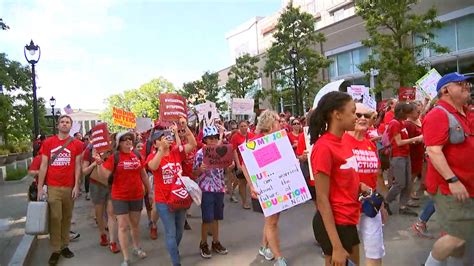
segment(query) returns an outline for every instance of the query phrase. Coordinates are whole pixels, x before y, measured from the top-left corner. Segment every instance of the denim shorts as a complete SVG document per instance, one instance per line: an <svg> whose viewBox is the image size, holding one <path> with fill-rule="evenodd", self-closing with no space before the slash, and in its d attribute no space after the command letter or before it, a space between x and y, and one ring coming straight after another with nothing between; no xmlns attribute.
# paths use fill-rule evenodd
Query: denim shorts
<svg viewBox="0 0 474 266"><path fill-rule="evenodd" d="M211 223L215 220L223 220L224 212L224 192L203 192L202 195L201 207L202 213L202 219L203 223Z"/></svg>

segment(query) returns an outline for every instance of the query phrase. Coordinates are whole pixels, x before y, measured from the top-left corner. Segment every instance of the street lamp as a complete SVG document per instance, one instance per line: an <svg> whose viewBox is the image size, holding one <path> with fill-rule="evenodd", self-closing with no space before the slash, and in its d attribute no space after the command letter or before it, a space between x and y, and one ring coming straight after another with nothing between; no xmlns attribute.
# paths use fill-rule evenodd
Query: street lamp
<svg viewBox="0 0 474 266"><path fill-rule="evenodd" d="M295 102L295 114L293 114L297 116L300 115L300 104L299 91L297 79L297 71L296 66L298 54L295 48L293 47L292 47L289 52L291 63L292 61L293 73L293 79Z"/></svg>
<svg viewBox="0 0 474 266"><path fill-rule="evenodd" d="M34 43L31 39L30 44L25 45L24 50L24 54L25 58L30 65L31 63L32 69L32 73L33 95L33 109L34 135L35 137L39 135L39 127L38 108L37 97L36 90L37 90L35 78L35 64L37 64L39 60L41 55L41 51L39 46L34 44ZM27 50L29 55L28 57L27 55ZM35 57L36 55L37 53L37 57Z"/></svg>
<svg viewBox="0 0 474 266"><path fill-rule="evenodd" d="M55 133L55 111L54 113L55 109L54 108L56 104L56 99L53 97L51 97L49 101L50 107L51 107L52 121L52 130L54 136Z"/></svg>

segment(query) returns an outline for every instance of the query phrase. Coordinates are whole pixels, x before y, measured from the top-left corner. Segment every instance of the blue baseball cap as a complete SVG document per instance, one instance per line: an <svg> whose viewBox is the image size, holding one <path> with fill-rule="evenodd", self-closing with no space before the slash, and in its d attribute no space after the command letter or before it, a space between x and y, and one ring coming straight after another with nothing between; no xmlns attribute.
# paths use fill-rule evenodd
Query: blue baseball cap
<svg viewBox="0 0 474 266"><path fill-rule="evenodd" d="M473 78L468 76L467 76L457 73L458 72L455 72L444 75L438 82L437 87L436 89L438 93L440 89L447 84L453 82L459 82L467 80Z"/></svg>

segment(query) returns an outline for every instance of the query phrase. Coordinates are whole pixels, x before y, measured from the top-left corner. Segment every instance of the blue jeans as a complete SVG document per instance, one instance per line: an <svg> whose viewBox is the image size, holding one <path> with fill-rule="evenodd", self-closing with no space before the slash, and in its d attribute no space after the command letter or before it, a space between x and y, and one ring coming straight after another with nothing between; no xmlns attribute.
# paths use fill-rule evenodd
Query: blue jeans
<svg viewBox="0 0 474 266"><path fill-rule="evenodd" d="M425 204L423 208L422 212L419 218L422 221L426 223L434 213L435 212L434 201L431 199L429 199Z"/></svg>
<svg viewBox="0 0 474 266"><path fill-rule="evenodd" d="M169 255L170 255L172 263L175 266L181 265L180 262L180 257L178 247L182 238L184 228L185 214L186 210L182 210L174 212L169 212L167 204L160 203L156 203L156 207L162 222L164 226L165 236L165 241Z"/></svg>

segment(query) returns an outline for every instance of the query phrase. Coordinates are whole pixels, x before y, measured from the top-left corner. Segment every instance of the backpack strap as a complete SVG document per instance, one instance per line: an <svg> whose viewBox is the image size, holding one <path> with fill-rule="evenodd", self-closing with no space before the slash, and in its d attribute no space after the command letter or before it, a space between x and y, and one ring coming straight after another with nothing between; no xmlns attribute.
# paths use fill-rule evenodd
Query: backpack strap
<svg viewBox="0 0 474 266"><path fill-rule="evenodd" d="M449 124L449 142L452 144L459 144L464 142L466 137L465 133L462 127L462 126L456 117L445 108L442 106L438 105L433 108L435 108L443 110L446 114L448 118Z"/></svg>
<svg viewBox="0 0 474 266"><path fill-rule="evenodd" d="M109 176L108 181L109 185L111 186L113 184L114 174L117 166L119 162L119 151L115 151L113 152L114 160L114 165L113 170Z"/></svg>
<svg viewBox="0 0 474 266"><path fill-rule="evenodd" d="M51 157L49 162L48 165L52 165L62 151L74 140L74 138L69 136L68 140L64 143L58 151Z"/></svg>

